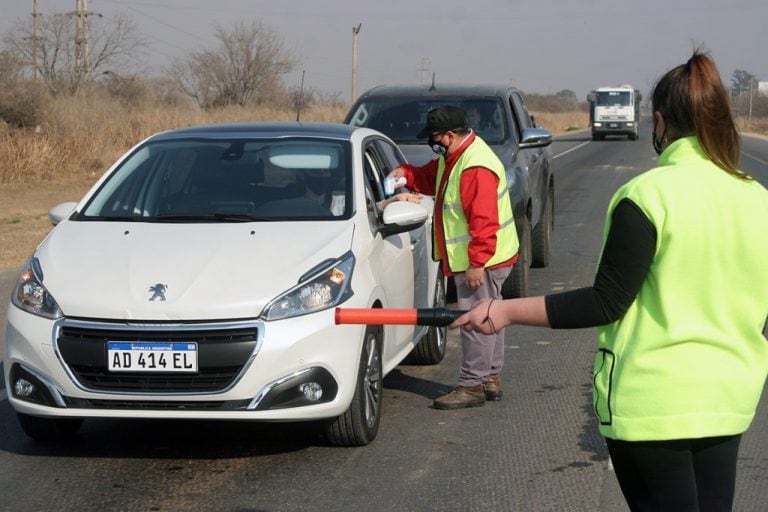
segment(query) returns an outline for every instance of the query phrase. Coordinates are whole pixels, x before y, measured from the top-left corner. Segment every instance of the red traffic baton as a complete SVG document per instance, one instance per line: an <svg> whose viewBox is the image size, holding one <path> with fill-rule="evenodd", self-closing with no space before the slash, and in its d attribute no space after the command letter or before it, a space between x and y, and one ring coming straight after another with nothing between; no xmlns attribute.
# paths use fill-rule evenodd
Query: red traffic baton
<svg viewBox="0 0 768 512"><path fill-rule="evenodd" d="M467 311L461 310L454 310L442 308L418 308L414 309L378 308L335 308L335 324L394 325L414 325L443 327L449 325Z"/></svg>

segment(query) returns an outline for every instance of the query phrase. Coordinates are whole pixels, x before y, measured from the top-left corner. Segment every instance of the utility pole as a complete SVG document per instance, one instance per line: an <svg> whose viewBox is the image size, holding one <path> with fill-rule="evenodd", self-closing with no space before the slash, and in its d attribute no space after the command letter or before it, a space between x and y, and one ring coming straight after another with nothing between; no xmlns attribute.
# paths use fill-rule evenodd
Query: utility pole
<svg viewBox="0 0 768 512"><path fill-rule="evenodd" d="M75 44L75 73L79 79L90 78L93 71L92 66L90 40L90 33L88 17L94 15L102 15L88 10L87 0L75 0L76 4L76 11L68 13L71 16L75 16L76 25Z"/></svg>
<svg viewBox="0 0 768 512"><path fill-rule="evenodd" d="M352 73L351 96L351 103L354 103L357 97L357 80L358 66L357 62L358 58L358 48L359 34L361 27L361 22L357 27L353 27L352 64Z"/></svg>
<svg viewBox="0 0 768 512"><path fill-rule="evenodd" d="M42 38L40 30L40 19L41 14L39 11L39 0L33 0L33 11L32 15L33 19L33 77L35 81L40 80L40 43Z"/></svg>
<svg viewBox="0 0 768 512"><path fill-rule="evenodd" d="M425 80L425 74L429 69L426 64L431 64L431 60L429 58L423 57L421 59L421 66L418 71L420 72L420 83L424 84Z"/></svg>

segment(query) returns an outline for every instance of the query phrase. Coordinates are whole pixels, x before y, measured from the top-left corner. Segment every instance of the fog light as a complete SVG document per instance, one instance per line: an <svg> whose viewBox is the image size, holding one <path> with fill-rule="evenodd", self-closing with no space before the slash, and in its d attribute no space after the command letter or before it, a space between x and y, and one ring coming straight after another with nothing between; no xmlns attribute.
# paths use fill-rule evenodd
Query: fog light
<svg viewBox="0 0 768 512"><path fill-rule="evenodd" d="M32 383L27 380L23 378L19 378L14 385L14 389L17 396L27 398L31 397L35 392L35 387Z"/></svg>
<svg viewBox="0 0 768 512"><path fill-rule="evenodd" d="M320 400L323 394L322 386L318 383L314 382L309 382L303 384L299 386L300 391L301 391L306 399L313 402Z"/></svg>

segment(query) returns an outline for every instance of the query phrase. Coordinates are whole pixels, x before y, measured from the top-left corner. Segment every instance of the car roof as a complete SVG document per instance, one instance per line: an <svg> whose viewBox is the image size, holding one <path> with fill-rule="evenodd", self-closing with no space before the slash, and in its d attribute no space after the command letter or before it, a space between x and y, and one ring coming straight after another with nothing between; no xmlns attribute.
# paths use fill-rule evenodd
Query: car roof
<svg viewBox="0 0 768 512"><path fill-rule="evenodd" d="M170 130L159 133L151 137L152 141L197 138L220 138L243 137L272 138L277 137L313 137L349 140L354 132L362 128L339 123L291 122L270 122L261 122L216 124L194 126Z"/></svg>
<svg viewBox="0 0 768 512"><path fill-rule="evenodd" d="M504 95L511 90L517 90L513 87L500 84L439 84L434 85L420 84L414 85L383 85L377 86L367 91L360 96L360 100L368 97L389 96L423 96L427 97L484 96L493 96Z"/></svg>

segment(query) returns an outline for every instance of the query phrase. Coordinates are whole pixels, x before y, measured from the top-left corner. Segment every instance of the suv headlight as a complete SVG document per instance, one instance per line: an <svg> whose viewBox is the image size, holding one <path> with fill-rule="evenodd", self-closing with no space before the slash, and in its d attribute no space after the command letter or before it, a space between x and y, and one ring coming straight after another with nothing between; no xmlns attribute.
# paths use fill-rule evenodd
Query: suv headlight
<svg viewBox="0 0 768 512"><path fill-rule="evenodd" d="M21 309L35 315L51 319L56 319L61 317L62 313L58 305L55 300L42 283L43 279L43 274L38 259L33 257L28 262L20 276L15 289L12 295L12 303Z"/></svg>
<svg viewBox="0 0 768 512"><path fill-rule="evenodd" d="M324 263L309 272L300 280L299 284L275 299L266 306L261 316L265 320L278 320L307 314L334 307L353 295L351 288L351 277L354 267L355 259L353 253L347 253L339 259Z"/></svg>

